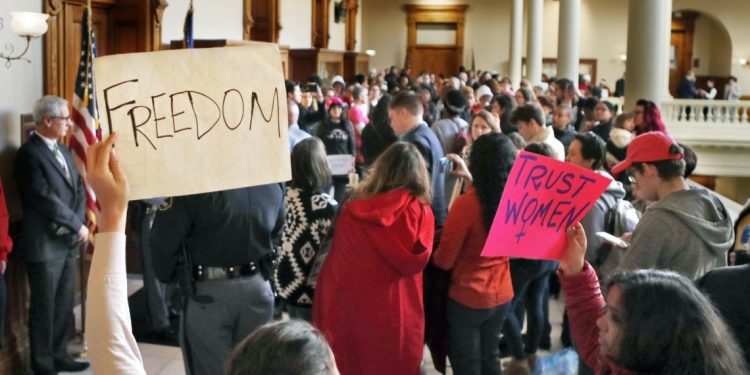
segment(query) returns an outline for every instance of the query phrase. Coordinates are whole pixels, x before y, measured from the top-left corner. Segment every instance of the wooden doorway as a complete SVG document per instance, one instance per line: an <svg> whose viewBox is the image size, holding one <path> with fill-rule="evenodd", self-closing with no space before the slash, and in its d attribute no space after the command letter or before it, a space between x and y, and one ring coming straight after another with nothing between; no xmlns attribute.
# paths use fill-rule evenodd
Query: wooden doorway
<svg viewBox="0 0 750 375"><path fill-rule="evenodd" d="M676 97L677 88L679 84L686 75L692 69L693 59L693 43L695 27L695 20L699 14L695 12L683 11L681 12L674 12L672 16L672 21L670 47L670 70L669 85L670 93Z"/></svg>
<svg viewBox="0 0 750 375"><path fill-rule="evenodd" d="M407 23L408 33L406 63L415 75L423 71L450 76L456 74L463 61L464 29L464 14L469 5L437 5L433 6L408 4L403 7L407 12Z"/></svg>

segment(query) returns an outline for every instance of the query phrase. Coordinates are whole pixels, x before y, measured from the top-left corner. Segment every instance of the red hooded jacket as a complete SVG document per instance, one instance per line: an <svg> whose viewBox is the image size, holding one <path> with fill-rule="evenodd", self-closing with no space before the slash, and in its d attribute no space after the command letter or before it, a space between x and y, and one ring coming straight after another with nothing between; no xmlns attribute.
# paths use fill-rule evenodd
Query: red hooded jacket
<svg viewBox="0 0 750 375"><path fill-rule="evenodd" d="M320 272L313 303L313 322L330 342L339 369L342 374L418 374L423 354L424 336L424 313L422 295L422 271L430 258L434 232L434 217L429 204L421 203L404 189L396 189L367 199L351 201L344 206L335 226L333 243Z"/></svg>
<svg viewBox="0 0 750 375"><path fill-rule="evenodd" d="M1 180L0 182L0 260L7 260L8 254L11 252L13 243L8 233L9 225L9 216L6 205L5 197Z"/></svg>

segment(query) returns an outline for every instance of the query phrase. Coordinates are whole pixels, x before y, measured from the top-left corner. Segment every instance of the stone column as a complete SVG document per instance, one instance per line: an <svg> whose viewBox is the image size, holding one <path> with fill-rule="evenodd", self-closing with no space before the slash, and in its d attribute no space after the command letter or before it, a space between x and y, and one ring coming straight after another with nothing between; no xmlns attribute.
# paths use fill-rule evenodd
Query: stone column
<svg viewBox="0 0 750 375"><path fill-rule="evenodd" d="M669 68L670 45L667 31L671 26L671 0L629 0L627 54L625 85L625 109L632 109L639 98L647 99L658 103L668 90Z"/></svg>
<svg viewBox="0 0 750 375"><path fill-rule="evenodd" d="M522 63L523 13L523 0L513 0L512 6L510 42L510 58L509 75L515 88L519 86L522 76Z"/></svg>
<svg viewBox="0 0 750 375"><path fill-rule="evenodd" d="M529 6L527 36L527 46L526 77L532 85L541 82L542 66L543 17L544 0L529 0Z"/></svg>
<svg viewBox="0 0 750 375"><path fill-rule="evenodd" d="M580 54L579 49L579 17L581 4L580 0L560 0L558 40L557 78L567 78L573 81L577 86L579 73L579 58Z"/></svg>

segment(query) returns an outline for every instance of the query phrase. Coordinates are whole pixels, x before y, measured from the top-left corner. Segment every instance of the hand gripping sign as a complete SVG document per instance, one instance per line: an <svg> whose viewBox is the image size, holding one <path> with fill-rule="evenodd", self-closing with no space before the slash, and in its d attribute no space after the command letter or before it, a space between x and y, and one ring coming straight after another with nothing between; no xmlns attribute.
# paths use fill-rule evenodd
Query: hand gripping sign
<svg viewBox="0 0 750 375"><path fill-rule="evenodd" d="M566 229L580 221L610 184L611 180L592 171L540 155L524 151L520 153L508 177L496 215L482 253L483 256L507 256L534 259L542 259L555 260L561 257L567 241Z"/></svg>
<svg viewBox="0 0 750 375"><path fill-rule="evenodd" d="M103 134L117 132L119 136L115 149L131 185L131 199L186 195L291 180L287 133L287 106L280 54L277 45L254 42L250 45L223 48L189 49L116 55L97 58L94 63L99 114Z"/></svg>

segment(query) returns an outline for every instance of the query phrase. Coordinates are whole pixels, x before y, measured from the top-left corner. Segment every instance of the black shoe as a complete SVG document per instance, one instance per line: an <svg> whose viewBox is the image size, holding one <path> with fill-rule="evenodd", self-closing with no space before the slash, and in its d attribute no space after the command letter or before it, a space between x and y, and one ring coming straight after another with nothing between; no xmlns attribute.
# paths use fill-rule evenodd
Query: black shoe
<svg viewBox="0 0 750 375"><path fill-rule="evenodd" d="M539 346L540 349L549 351L551 348L551 340L550 336L543 336L540 341Z"/></svg>
<svg viewBox="0 0 750 375"><path fill-rule="evenodd" d="M178 343L179 341L179 336L177 331L175 331L171 326L159 331L155 331L153 334L160 340L168 342Z"/></svg>
<svg viewBox="0 0 750 375"><path fill-rule="evenodd" d="M80 372L85 370L89 368L90 364L87 362L80 362L76 361L71 358L67 358L60 360L55 360L55 367L56 371L63 372Z"/></svg>

